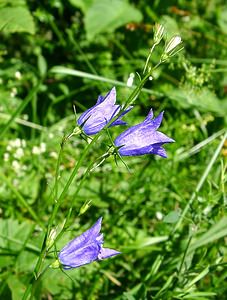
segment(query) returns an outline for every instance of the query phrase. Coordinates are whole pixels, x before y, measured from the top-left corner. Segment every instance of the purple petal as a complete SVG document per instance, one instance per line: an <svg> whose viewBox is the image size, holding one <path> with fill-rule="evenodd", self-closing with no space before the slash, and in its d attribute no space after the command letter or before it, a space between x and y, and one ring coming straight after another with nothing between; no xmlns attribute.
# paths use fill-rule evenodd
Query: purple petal
<svg viewBox="0 0 227 300"><path fill-rule="evenodd" d="M160 127L163 117L164 112L161 112L156 118L151 121L152 125L155 129L158 129Z"/></svg>
<svg viewBox="0 0 227 300"><path fill-rule="evenodd" d="M159 144L154 144L156 145L150 145L143 147L139 148L129 149L123 147L119 149L119 152L121 156L136 156L140 155L153 154L158 155L164 158L168 157L167 156L165 149L160 146Z"/></svg>
<svg viewBox="0 0 227 300"><path fill-rule="evenodd" d="M100 260L114 256L119 254L122 252L119 252L113 249L107 248L101 248L101 250L98 256L99 261Z"/></svg>
<svg viewBox="0 0 227 300"><path fill-rule="evenodd" d="M103 102L104 100L106 98L101 95L99 95L98 98L96 105L97 105Z"/></svg>
<svg viewBox="0 0 227 300"><path fill-rule="evenodd" d="M89 229L82 234L71 241L61 250L60 254L61 256L68 255L73 252L74 252L82 247L86 246L87 244L87 243L96 241L100 234L102 219L102 217L100 217L94 225Z"/></svg>
<svg viewBox="0 0 227 300"><path fill-rule="evenodd" d="M92 243L74 251L70 253L66 253L61 251L59 255L59 259L64 268L67 269L79 267L86 264L90 263L98 259L98 256L100 252L101 247L98 242L94 242Z"/></svg>
<svg viewBox="0 0 227 300"><path fill-rule="evenodd" d="M114 86L106 95L104 98L102 104L105 100L106 103L108 103L108 105L114 105L116 101L116 89Z"/></svg>
<svg viewBox="0 0 227 300"><path fill-rule="evenodd" d="M152 108L151 108L147 116L144 121L145 122L149 121L150 123L150 121L153 117L153 112Z"/></svg>

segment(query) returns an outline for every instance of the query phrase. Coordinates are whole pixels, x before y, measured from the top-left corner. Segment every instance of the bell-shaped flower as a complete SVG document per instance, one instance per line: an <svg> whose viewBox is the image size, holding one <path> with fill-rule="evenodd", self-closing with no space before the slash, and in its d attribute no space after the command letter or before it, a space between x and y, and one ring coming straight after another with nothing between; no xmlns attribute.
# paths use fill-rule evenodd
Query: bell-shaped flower
<svg viewBox="0 0 227 300"><path fill-rule="evenodd" d="M100 233L101 228L102 218L99 218L97 222L89 229L82 234L71 241L61 250L58 256L60 262L64 269L76 268L86 264L88 264L94 261L104 259L121 253L117 251L112 249L107 248L103 248L103 234Z"/></svg>
<svg viewBox="0 0 227 300"><path fill-rule="evenodd" d="M84 132L88 135L93 135L97 133L102 129L106 126L105 125L117 115L121 109L121 106L115 104L116 100L116 90L114 86L106 95L105 97L101 96L99 96L96 104L92 107L83 113L81 115L77 121L78 125L82 127ZM129 108L122 112L120 116L111 124L111 126L120 125L124 125L127 123L120 119L123 115L127 113L133 107L129 107Z"/></svg>
<svg viewBox="0 0 227 300"><path fill-rule="evenodd" d="M119 147L118 151L120 155L125 156L133 156L149 154L155 154L166 158L167 156L165 150L162 146L163 144L170 143L174 142L174 140L170 138L161 132L157 131L162 121L163 116L163 112L160 113L159 116L153 119L153 113L151 109L148 115L145 120L141 123L129 128L117 137L114 142L115 146Z"/></svg>

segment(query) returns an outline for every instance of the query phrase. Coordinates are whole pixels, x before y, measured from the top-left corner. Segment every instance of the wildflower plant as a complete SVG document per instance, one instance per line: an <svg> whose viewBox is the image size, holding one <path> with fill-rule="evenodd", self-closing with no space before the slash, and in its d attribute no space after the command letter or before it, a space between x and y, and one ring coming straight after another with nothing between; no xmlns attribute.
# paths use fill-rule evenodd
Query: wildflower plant
<svg viewBox="0 0 227 300"><path fill-rule="evenodd" d="M156 25L154 35L154 44L148 56L143 72L143 76L128 98L123 105L117 104L116 93L116 88L114 87L104 96L99 96L96 104L81 114L77 121L77 125L72 132L64 137L62 141L57 161L55 180L52 196L54 206L50 217L48 223L45 236L40 254L34 270L35 277L30 282L25 292L23 300L29 299L30 295L34 293L36 287L35 282L40 280L42 274L47 270L44 266L45 259L51 252L54 247L58 259L49 265L54 268L61 267L66 270L80 267L87 264L114 256L121 253L110 248L103 247L104 240L101 232L100 234L102 218L99 218L97 222L89 229L69 242L60 250L58 248L58 242L72 222L73 210L73 202L71 203L63 224L58 231L55 228L58 212L68 193L70 187L77 177L76 189L74 192L74 200L88 176L98 166L99 166L109 157L116 154L122 159L121 156L137 156L154 154L164 157L168 157L162 145L174 142L174 140L157 130L161 124L163 116L163 112L153 119L153 112L151 108L148 115L142 123L136 125L132 125L127 129L121 133L113 141L110 133L115 125L126 125L127 116L140 93L145 83L152 77L152 73L164 60L160 59L156 66L152 68L148 67L149 60L154 49L162 40L164 33L164 27L161 25ZM65 145L69 140L77 138L80 134L90 136L89 141L85 147L80 157L73 168L72 172L62 190L59 192L60 165ZM109 143L108 148L104 154L96 160L89 163L82 177L78 176L80 168L83 162L88 159L88 154L94 145L99 142L99 137L106 132ZM84 214L90 206L91 202L90 200L79 210L79 215ZM171 53L175 47L173 40L164 52L168 54ZM117 249L119 245L114 245Z"/></svg>

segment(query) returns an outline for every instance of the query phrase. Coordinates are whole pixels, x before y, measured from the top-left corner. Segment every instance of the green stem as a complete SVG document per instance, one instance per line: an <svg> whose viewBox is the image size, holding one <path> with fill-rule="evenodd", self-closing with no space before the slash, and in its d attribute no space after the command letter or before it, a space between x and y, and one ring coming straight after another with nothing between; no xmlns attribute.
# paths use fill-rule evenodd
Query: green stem
<svg viewBox="0 0 227 300"><path fill-rule="evenodd" d="M227 137L227 131L226 131L222 139L212 157L209 163L197 185L195 191L192 195L186 206L181 215L180 218L176 224L174 228L173 233L177 232L176 231L180 226L187 213L191 206L194 201L197 194L200 190L205 182L206 179L218 156Z"/></svg>

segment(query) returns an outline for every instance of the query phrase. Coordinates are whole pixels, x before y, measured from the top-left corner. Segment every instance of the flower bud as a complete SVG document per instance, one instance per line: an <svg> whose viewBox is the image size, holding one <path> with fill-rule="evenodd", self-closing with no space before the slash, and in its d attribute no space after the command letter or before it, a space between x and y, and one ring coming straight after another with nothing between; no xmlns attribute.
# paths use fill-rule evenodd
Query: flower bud
<svg viewBox="0 0 227 300"><path fill-rule="evenodd" d="M163 37L164 33L164 26L160 24L155 24L154 31L154 44L159 44Z"/></svg>
<svg viewBox="0 0 227 300"><path fill-rule="evenodd" d="M166 46L164 52L168 54L178 46L182 41L180 36L175 36L173 37L172 37L168 44Z"/></svg>

